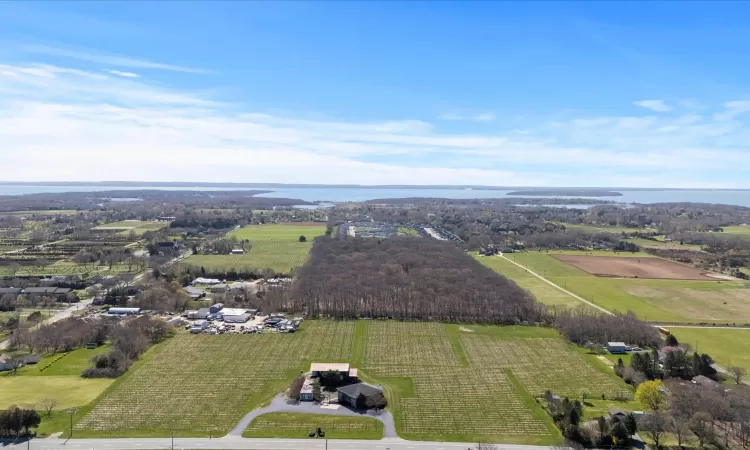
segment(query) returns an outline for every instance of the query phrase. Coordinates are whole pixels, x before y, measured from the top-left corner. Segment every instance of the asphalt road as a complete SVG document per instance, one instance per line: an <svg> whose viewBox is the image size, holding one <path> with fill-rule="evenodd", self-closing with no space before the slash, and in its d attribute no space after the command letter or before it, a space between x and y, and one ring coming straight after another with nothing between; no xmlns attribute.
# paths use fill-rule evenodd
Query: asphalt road
<svg viewBox="0 0 750 450"><path fill-rule="evenodd" d="M293 439L251 439L235 437L215 438L175 438L173 446L171 438L113 439L74 439L67 441L60 439L40 439L14 444L0 444L0 448L21 450L27 448L33 450L58 449L79 449L138 450L171 448L182 449L263 449L267 450L316 449L345 450L460 450L475 449L478 443L407 441L396 438L370 441L358 440ZM550 450L551 447L499 444L497 450Z"/></svg>

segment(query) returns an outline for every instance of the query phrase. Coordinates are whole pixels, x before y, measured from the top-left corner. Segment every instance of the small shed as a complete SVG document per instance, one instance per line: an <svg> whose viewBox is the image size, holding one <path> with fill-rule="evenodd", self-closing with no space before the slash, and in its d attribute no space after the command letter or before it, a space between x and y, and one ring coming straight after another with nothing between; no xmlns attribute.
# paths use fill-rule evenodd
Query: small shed
<svg viewBox="0 0 750 450"><path fill-rule="evenodd" d="M243 254L245 253L244 249L232 249L231 252L231 254Z"/></svg>
<svg viewBox="0 0 750 450"><path fill-rule="evenodd" d="M24 365L34 365L40 362L42 358L38 355L27 355L23 360Z"/></svg>
<svg viewBox="0 0 750 450"><path fill-rule="evenodd" d="M612 354L621 354L626 353L631 349L623 342L608 342L607 345L607 350Z"/></svg>

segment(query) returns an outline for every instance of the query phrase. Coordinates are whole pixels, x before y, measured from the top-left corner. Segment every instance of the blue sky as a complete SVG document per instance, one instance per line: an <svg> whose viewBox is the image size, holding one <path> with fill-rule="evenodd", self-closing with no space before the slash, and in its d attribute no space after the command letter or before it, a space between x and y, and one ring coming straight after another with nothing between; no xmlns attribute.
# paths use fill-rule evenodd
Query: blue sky
<svg viewBox="0 0 750 450"><path fill-rule="evenodd" d="M750 14L750 3L480 2L336 2L330 3L296 2L121 2L0 2L0 150L6 170L0 178L7 180L105 180L400 184L446 184L699 187L750 187L747 165L750 154L750 88L747 81L750 40L744 21Z"/></svg>

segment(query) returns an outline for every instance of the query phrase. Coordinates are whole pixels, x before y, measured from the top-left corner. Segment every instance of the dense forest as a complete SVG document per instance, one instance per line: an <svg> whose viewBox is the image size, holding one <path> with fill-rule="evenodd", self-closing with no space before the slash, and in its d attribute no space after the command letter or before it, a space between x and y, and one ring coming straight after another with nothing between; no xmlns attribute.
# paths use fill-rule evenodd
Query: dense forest
<svg viewBox="0 0 750 450"><path fill-rule="evenodd" d="M543 305L536 302L532 295L520 288L514 283L482 265L453 245L445 242L419 238L371 239L345 239L317 238L310 259L299 271L299 277L293 288L292 298L312 316L324 315L338 318L369 317L378 318L387 317L409 320L433 320L506 324L548 321L548 316Z"/></svg>

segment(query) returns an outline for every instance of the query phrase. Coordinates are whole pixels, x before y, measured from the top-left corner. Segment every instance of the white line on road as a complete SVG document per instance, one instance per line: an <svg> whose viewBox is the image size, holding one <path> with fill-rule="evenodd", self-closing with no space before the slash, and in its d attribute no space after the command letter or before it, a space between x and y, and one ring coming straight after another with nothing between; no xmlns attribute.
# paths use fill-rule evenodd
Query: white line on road
<svg viewBox="0 0 750 450"><path fill-rule="evenodd" d="M498 256L515 265L527 271L541 280L569 295L584 303L605 313L611 315L615 315L613 313L600 306L599 306L568 290L563 288L524 266L506 257L501 253Z"/></svg>

